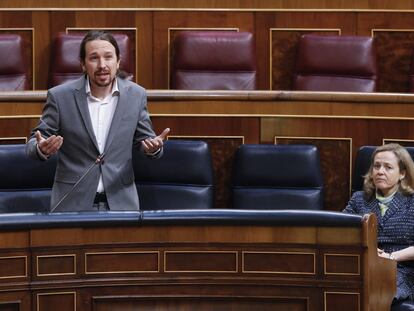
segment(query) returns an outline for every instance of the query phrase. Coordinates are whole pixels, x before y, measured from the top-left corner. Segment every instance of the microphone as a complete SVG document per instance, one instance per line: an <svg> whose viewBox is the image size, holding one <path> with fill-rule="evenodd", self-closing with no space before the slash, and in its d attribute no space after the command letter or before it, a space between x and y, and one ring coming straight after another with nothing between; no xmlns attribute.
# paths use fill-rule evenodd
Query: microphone
<svg viewBox="0 0 414 311"><path fill-rule="evenodd" d="M104 163L105 152L104 152L98 156L94 162L93 162L76 182L69 191L67 191L55 205L55 206L51 208L50 212L53 212L56 208L60 206L63 201L75 190L80 183L89 173L94 166L99 164L100 165Z"/></svg>

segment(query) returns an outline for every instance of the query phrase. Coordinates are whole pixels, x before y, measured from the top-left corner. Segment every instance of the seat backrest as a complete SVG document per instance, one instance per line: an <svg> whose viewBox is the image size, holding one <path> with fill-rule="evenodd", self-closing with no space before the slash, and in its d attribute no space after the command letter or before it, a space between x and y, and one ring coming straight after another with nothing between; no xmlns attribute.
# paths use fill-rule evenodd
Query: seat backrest
<svg viewBox="0 0 414 311"><path fill-rule="evenodd" d="M332 36L314 35L311 34L300 37L296 61L296 68L294 78L294 89L308 91L333 91L356 92L375 92L377 81L377 68L374 44L374 39L370 37L360 36Z"/></svg>
<svg viewBox="0 0 414 311"><path fill-rule="evenodd" d="M223 31L183 31L178 34L173 41L172 50L171 85L171 89L204 90L252 90L256 89L256 70L254 40L252 34L247 32Z"/></svg>
<svg viewBox="0 0 414 311"><path fill-rule="evenodd" d="M206 142L200 141L189 141L171 140L164 143L164 153L162 157L158 159L151 159L139 152L134 152L133 157L133 164L137 189L139 194L140 206L141 210L186 209L200 209L213 208L213 171L210 150Z"/></svg>
<svg viewBox="0 0 414 311"><path fill-rule="evenodd" d="M16 34L1 34L0 37L0 91L9 91L28 90L29 88L27 67L26 66L24 52L23 40L21 36Z"/></svg>
<svg viewBox="0 0 414 311"><path fill-rule="evenodd" d="M30 159L25 152L25 144L17 144L13 145L0 145L0 213L33 212L50 212L50 197L55 173L56 163L55 155L46 161L38 161Z"/></svg>
<svg viewBox="0 0 414 311"><path fill-rule="evenodd" d="M233 208L240 209L308 209L316 210L323 209L323 181L320 164L319 150L313 145L241 145L236 152L233 170Z"/></svg>
<svg viewBox="0 0 414 311"><path fill-rule="evenodd" d="M79 78L82 74L82 70L79 58L79 53L80 45L85 34L86 33L58 33L54 41L50 67L49 84L49 88ZM120 65L120 69L126 72L128 76L128 79L132 79L134 73L133 56L129 37L125 34L117 33L113 35L117 42L119 47L121 60Z"/></svg>
<svg viewBox="0 0 414 311"><path fill-rule="evenodd" d="M351 189L352 193L363 190L364 176L368 171L370 167L372 155L375 150L378 146L361 146L358 150L356 155L354 167L353 172L352 185ZM414 147L405 147L413 159L414 159Z"/></svg>

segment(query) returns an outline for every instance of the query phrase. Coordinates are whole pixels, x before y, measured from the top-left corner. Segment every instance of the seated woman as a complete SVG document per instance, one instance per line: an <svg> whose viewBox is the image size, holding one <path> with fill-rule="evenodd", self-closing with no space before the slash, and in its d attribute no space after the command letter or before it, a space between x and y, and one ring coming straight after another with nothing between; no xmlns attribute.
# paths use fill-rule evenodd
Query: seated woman
<svg viewBox="0 0 414 311"><path fill-rule="evenodd" d="M414 162L406 149L397 144L388 144L379 147L374 151L368 173L364 177L364 190L354 193L343 212L363 215L367 213L375 213L378 221L378 255L398 262L397 269L397 292L392 305L392 310L414 310L414 306L409 301L414 299L414 181Z"/></svg>

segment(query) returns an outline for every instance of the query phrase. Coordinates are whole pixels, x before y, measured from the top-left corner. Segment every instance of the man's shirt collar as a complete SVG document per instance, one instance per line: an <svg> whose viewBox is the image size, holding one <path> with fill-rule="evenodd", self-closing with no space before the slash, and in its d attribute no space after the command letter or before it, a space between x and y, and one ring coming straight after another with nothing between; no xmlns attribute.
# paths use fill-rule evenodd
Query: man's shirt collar
<svg viewBox="0 0 414 311"><path fill-rule="evenodd" d="M89 78L89 76L86 76L86 83L85 87L86 93L88 97L96 99L91 93L90 83ZM114 82L112 88L111 94L110 95L114 96L119 95L119 91L117 79L115 76Z"/></svg>

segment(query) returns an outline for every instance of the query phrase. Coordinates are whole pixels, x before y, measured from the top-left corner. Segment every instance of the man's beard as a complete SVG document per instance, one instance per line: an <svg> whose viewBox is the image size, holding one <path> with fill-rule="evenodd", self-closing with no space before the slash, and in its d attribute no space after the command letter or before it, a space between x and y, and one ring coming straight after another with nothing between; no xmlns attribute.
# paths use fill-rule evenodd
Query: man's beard
<svg viewBox="0 0 414 311"><path fill-rule="evenodd" d="M99 87L106 87L111 85L114 81L116 77L115 75L113 78L108 80L108 82L104 81L106 82L102 82L98 79L100 78L95 78L94 81L96 86ZM98 77L96 73L95 76L96 77ZM110 72L109 75L110 77Z"/></svg>

